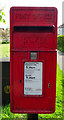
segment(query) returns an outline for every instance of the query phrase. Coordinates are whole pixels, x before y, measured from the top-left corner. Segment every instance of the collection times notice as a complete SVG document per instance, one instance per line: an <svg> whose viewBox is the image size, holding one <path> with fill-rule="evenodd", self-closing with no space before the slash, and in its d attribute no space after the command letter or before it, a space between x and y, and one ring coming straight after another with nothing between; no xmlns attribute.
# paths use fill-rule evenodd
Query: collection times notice
<svg viewBox="0 0 64 120"><path fill-rule="evenodd" d="M24 67L24 95L42 95L42 76L43 72L42 67L43 69L43 63L41 62L25 62Z"/></svg>

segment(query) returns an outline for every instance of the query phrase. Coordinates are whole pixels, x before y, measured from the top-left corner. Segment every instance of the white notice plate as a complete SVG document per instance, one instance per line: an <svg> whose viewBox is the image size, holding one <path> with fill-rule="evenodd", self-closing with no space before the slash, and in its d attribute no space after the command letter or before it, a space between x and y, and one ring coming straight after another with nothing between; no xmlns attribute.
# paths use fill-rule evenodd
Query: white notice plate
<svg viewBox="0 0 64 120"><path fill-rule="evenodd" d="M24 95L42 95L42 71L43 63L41 62L25 62L24 65Z"/></svg>

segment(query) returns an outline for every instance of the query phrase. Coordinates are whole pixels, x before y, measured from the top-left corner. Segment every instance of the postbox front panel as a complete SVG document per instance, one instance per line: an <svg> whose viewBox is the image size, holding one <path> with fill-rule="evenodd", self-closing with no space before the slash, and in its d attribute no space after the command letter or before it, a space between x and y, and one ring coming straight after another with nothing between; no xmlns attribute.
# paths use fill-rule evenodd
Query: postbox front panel
<svg viewBox="0 0 64 120"><path fill-rule="evenodd" d="M40 50L47 49L45 50L51 49L52 51L55 47L55 43L54 45L55 39L55 35L54 37L53 31L50 30L50 32L48 28L46 28L42 27L41 29L47 29L45 30L40 30L39 32L39 27L36 27L36 29L34 32L35 27L31 28L33 27L28 28L30 27L25 28L30 30L29 31L25 30L27 31L21 31L21 29L18 33L18 31L15 31L13 37L14 41L13 44L13 48L17 49L21 49L22 47L22 50L34 51L34 48L37 52L38 48ZM48 32L47 30L48 29ZM30 31L31 30L33 31Z"/></svg>
<svg viewBox="0 0 64 120"><path fill-rule="evenodd" d="M10 43L11 41L10 50L10 80L11 102L11 111L14 113L53 113L55 110L55 105L56 87L56 64L57 58L56 60L57 55L56 51L57 45L56 47L57 41L56 40L57 30L56 32L57 26L57 13L56 8L25 8L17 7L19 8L12 7L14 8L11 8L11 24L10 39L11 37ZM36 19L37 17L38 19L38 20ZM35 20L34 18L35 16Z"/></svg>

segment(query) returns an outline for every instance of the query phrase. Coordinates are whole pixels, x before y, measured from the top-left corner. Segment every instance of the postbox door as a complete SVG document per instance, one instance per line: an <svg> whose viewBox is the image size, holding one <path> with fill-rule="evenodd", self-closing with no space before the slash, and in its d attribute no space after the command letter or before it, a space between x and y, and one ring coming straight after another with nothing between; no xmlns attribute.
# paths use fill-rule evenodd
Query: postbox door
<svg viewBox="0 0 64 120"><path fill-rule="evenodd" d="M55 90L53 90L53 87L56 88L52 85L54 84L55 86L55 81L54 70L56 66L56 55L57 54L53 53L53 56L51 52L47 53L49 52L39 52L39 61L38 59L34 61L34 60L27 59L29 58L29 53L27 52L14 52L12 55L13 60L12 65L13 71L12 76L12 80L13 80L11 84L13 85L12 92L12 99L13 105L11 107L12 111L15 112L21 113L26 112L24 113L29 112L36 112L34 111L39 112L44 112L44 110L50 112L54 111L53 104L54 106L55 100ZM34 94L35 91L31 92L32 93L31 95L29 91L28 92L29 94L27 94L25 90L24 90L26 86L25 87L26 82L24 82L24 78L25 72L24 74L25 70L24 71L25 67L25 63L28 63L26 62L31 63L43 63L41 64L42 72L41 70L42 77L42 81L39 82L39 84L43 84L41 86L42 92L39 92L39 89L38 92ZM29 85L27 85L29 89L30 87L34 89L34 88L31 84L32 82L32 85L34 85L33 82L34 82L33 80L30 84L30 80L29 83ZM36 85L39 85L37 83L36 81ZM37 88L36 86L34 87L36 88ZM32 75L31 72L30 74ZM52 103L51 101L52 99ZM52 73L54 74L51 74Z"/></svg>

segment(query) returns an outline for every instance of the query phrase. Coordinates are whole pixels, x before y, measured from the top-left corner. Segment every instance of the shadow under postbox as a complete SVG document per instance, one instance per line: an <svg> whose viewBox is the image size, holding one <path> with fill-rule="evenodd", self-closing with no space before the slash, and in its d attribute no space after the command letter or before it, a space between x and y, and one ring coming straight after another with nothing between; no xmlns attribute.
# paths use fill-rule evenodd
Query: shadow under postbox
<svg viewBox="0 0 64 120"><path fill-rule="evenodd" d="M57 9L53 7L12 7L10 10L10 91L11 107L11 111L14 113L53 113L55 110L56 89L56 71L57 51Z"/></svg>

